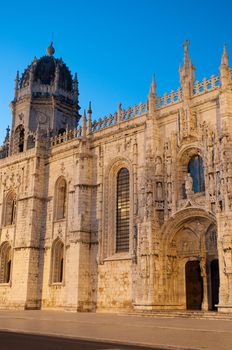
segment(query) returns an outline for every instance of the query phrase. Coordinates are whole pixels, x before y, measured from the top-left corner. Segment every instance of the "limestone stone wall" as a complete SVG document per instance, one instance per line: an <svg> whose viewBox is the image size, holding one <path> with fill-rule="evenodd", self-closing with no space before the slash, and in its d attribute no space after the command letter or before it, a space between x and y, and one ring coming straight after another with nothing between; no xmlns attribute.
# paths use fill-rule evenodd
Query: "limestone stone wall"
<svg viewBox="0 0 232 350"><path fill-rule="evenodd" d="M126 310L132 308L132 271L131 260L124 260L106 261L98 267L98 289L97 306L97 310L100 311Z"/></svg>

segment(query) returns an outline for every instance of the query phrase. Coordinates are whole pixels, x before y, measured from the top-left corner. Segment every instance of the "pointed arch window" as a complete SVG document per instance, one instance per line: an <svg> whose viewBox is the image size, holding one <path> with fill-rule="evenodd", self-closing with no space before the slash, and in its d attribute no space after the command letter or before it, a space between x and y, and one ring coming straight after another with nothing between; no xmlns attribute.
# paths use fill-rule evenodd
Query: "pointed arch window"
<svg viewBox="0 0 232 350"><path fill-rule="evenodd" d="M12 258L12 250L10 244L7 242L6 242L2 244L0 250L0 283L9 283L10 281L11 274Z"/></svg>
<svg viewBox="0 0 232 350"><path fill-rule="evenodd" d="M15 224L16 208L16 196L14 192L9 192L6 197L5 202L5 207L4 224L5 226L9 225L13 225Z"/></svg>
<svg viewBox="0 0 232 350"><path fill-rule="evenodd" d="M205 191L204 169L203 158L198 155L194 155L190 160L188 166L188 171L190 174L192 178L193 182L193 189L194 193L201 192Z"/></svg>
<svg viewBox="0 0 232 350"><path fill-rule="evenodd" d="M63 265L64 259L64 246L63 242L59 239L58 239L53 243L52 252L52 274L51 279L52 283L62 283L63 281L63 273L64 263Z"/></svg>
<svg viewBox="0 0 232 350"><path fill-rule="evenodd" d="M121 168L117 175L117 194L116 217L116 252L125 252L129 251L129 236L130 224L129 220L130 216L130 201L129 194L130 196L129 189L129 172L127 168Z"/></svg>
<svg viewBox="0 0 232 350"><path fill-rule="evenodd" d="M64 178L60 178L57 182L55 188L56 193L55 194L55 220L60 220L65 218L66 210L67 190L67 186L66 182Z"/></svg>
<svg viewBox="0 0 232 350"><path fill-rule="evenodd" d="M14 143L15 151L18 152L23 152L24 150L24 143L25 133L23 125L20 125L16 128L14 138Z"/></svg>

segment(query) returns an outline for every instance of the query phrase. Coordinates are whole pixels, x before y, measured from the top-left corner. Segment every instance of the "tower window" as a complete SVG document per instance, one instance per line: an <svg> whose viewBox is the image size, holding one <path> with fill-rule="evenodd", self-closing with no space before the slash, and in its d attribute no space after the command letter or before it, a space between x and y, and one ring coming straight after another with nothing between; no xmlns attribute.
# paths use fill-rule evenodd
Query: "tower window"
<svg viewBox="0 0 232 350"><path fill-rule="evenodd" d="M9 192L7 196L6 195L5 203L5 207L4 224L7 225L11 225L15 224L16 205L16 196L14 192Z"/></svg>
<svg viewBox="0 0 232 350"><path fill-rule="evenodd" d="M67 187L66 182L64 178L59 178L56 184L55 197L55 220L60 220L65 218L66 206L66 197Z"/></svg>
<svg viewBox="0 0 232 350"><path fill-rule="evenodd" d="M11 246L6 242L4 243L3 243L0 249L0 283L8 283L10 282L11 270L12 252Z"/></svg>
<svg viewBox="0 0 232 350"><path fill-rule="evenodd" d="M24 150L24 132L25 134L24 130L23 125L19 125L16 129L15 131L14 142L15 151L18 152L23 152Z"/></svg>
<svg viewBox="0 0 232 350"><path fill-rule="evenodd" d="M203 159L198 155L196 155L192 157L188 165L188 171L190 174L192 178L193 182L193 190L195 193L199 192L203 192L205 189L204 172L204 168Z"/></svg>
<svg viewBox="0 0 232 350"><path fill-rule="evenodd" d="M63 271L64 265L63 267L64 255L64 245L60 239L58 239L54 242L52 250L52 279L51 277L52 283L61 283L63 280Z"/></svg>
<svg viewBox="0 0 232 350"><path fill-rule="evenodd" d="M124 252L129 251L129 217L130 217L129 213L130 209L129 198L129 172L127 168L123 168L118 172L117 179L117 195L116 218L116 252Z"/></svg>

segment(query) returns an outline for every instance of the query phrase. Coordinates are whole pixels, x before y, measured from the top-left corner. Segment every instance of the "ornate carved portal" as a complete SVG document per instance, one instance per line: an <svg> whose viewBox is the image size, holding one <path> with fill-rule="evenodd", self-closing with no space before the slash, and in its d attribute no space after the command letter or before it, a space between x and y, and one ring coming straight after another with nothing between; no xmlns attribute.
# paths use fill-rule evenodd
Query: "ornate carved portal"
<svg viewBox="0 0 232 350"><path fill-rule="evenodd" d="M170 308L179 308L205 310L210 310L215 309L218 302L219 284L218 262L217 243L217 235L215 225L205 218L201 218L187 219L184 223L177 225L174 232L169 239L167 246L167 254L165 259L166 267L166 301L170 306Z"/></svg>

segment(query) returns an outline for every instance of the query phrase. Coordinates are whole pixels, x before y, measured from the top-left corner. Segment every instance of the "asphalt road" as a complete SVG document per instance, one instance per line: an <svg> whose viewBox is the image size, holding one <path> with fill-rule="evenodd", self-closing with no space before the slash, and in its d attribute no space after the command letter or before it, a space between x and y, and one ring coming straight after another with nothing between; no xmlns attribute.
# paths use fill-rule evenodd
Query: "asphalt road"
<svg viewBox="0 0 232 350"><path fill-rule="evenodd" d="M45 336L40 336L28 334L24 334L9 332L0 332L0 350L114 350L147 350L152 348L129 346L117 344L85 341L84 340L61 338L57 337ZM153 348L153 349L160 350L157 348Z"/></svg>

